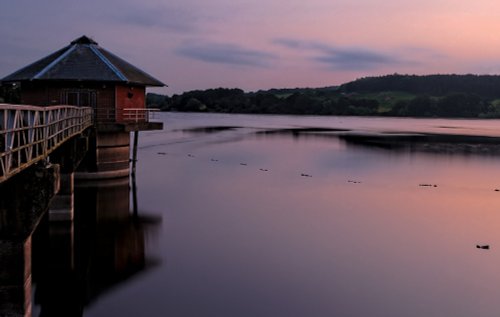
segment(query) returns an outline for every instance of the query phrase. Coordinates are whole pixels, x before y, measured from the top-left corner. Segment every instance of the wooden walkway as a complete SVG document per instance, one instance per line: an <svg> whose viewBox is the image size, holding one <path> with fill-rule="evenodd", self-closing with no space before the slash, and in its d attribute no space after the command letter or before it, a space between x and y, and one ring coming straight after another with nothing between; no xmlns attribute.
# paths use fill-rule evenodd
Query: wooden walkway
<svg viewBox="0 0 500 317"><path fill-rule="evenodd" d="M93 124L92 108L69 106L57 106L43 107L20 105L0 104L0 183L4 181L35 163L48 157L49 154L69 139L81 133Z"/></svg>

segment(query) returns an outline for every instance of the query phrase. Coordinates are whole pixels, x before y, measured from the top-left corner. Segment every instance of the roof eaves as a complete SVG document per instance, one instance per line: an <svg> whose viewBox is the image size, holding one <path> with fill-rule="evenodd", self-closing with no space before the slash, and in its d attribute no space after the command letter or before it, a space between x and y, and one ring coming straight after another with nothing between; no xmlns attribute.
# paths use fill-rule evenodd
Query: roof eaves
<svg viewBox="0 0 500 317"><path fill-rule="evenodd" d="M39 72L32 78L34 79L39 79L52 68L74 51L76 47L76 45L72 45L67 51L62 54L48 65Z"/></svg>
<svg viewBox="0 0 500 317"><path fill-rule="evenodd" d="M124 74L125 74L122 66L111 60L116 59L120 63L122 63L125 68L129 68L135 72L140 73L143 77L140 81L135 78L127 77L127 82L130 84L137 84L149 86L153 86L162 87L166 85L157 79L135 66L103 48L98 47L99 51L119 69Z"/></svg>
<svg viewBox="0 0 500 317"><path fill-rule="evenodd" d="M119 71L119 69L114 66L94 45L89 45L90 49L110 68L120 79L126 82L130 81Z"/></svg>

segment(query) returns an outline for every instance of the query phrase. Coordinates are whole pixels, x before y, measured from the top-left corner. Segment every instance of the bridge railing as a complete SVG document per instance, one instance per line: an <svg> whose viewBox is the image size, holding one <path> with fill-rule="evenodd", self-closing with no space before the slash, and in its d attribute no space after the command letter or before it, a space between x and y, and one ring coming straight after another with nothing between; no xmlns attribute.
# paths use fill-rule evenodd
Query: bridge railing
<svg viewBox="0 0 500 317"><path fill-rule="evenodd" d="M160 111L159 109L145 108L126 108L124 109L123 110L123 121L128 122L149 122L155 119L156 119L156 114Z"/></svg>
<svg viewBox="0 0 500 317"><path fill-rule="evenodd" d="M133 123L144 122L146 123L156 120L156 114L160 112L160 109L144 108L125 108L117 111L115 108L98 108L94 109L95 123L128 123L135 122Z"/></svg>
<svg viewBox="0 0 500 317"><path fill-rule="evenodd" d="M0 182L19 172L40 160L44 159L59 146L70 138L82 132L92 125L92 109L87 107L61 106L42 107L21 105L0 104Z"/></svg>
<svg viewBox="0 0 500 317"><path fill-rule="evenodd" d="M115 108L96 108L94 113L95 122L98 123L116 123L116 112Z"/></svg>

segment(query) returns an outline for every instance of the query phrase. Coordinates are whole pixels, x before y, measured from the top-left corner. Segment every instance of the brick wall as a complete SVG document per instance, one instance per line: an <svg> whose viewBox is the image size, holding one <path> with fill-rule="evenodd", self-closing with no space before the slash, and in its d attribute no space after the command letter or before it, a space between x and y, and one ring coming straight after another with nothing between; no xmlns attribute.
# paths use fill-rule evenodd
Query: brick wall
<svg viewBox="0 0 500 317"><path fill-rule="evenodd" d="M145 108L145 86L118 85L102 83L70 83L72 82L36 83L27 82L21 84L21 103L29 105L38 105L42 106L66 104L66 94L69 92L87 91L95 93L96 107L96 117L99 122L124 122L124 109L131 108Z"/></svg>
<svg viewBox="0 0 500 317"><path fill-rule="evenodd" d="M116 85L116 114L117 122L122 122L124 118L123 115L123 110L129 108L145 108L145 87L141 86L134 86Z"/></svg>

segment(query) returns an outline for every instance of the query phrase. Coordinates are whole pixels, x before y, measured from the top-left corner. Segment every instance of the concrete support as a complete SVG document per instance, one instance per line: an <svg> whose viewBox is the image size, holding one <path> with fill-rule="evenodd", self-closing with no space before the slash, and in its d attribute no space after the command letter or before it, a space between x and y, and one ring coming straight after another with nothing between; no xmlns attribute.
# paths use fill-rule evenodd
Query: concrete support
<svg viewBox="0 0 500 317"><path fill-rule="evenodd" d="M51 262L60 264L60 270L67 270L71 271L74 267L74 194L74 173L65 173L61 174L60 189L59 193L52 200L49 212L49 218L50 250Z"/></svg>
<svg viewBox="0 0 500 317"><path fill-rule="evenodd" d="M32 304L31 300L31 236L26 241L18 241L0 240L0 316L7 317L31 317Z"/></svg>
<svg viewBox="0 0 500 317"><path fill-rule="evenodd" d="M135 178L136 169L137 155L138 147L138 143L139 131L134 131L133 134L133 147L132 166L132 174Z"/></svg>
<svg viewBox="0 0 500 317"><path fill-rule="evenodd" d="M31 262L32 254L32 235L48 208L49 203L59 188L59 166L42 164L24 171L0 185L1 196L0 201L0 316L14 317L23 316L31 316L31 292L32 266Z"/></svg>
<svg viewBox="0 0 500 317"><path fill-rule="evenodd" d="M117 131L111 131L109 132L96 132L91 141L91 146L85 160L75 176L78 179L86 180L109 179L115 178L128 177L130 172L130 136L129 132Z"/></svg>
<svg viewBox="0 0 500 317"><path fill-rule="evenodd" d="M60 189L58 194L54 198L51 204L49 214L49 219L52 221L72 221L74 217L74 173L62 173L60 176Z"/></svg>
<svg viewBox="0 0 500 317"><path fill-rule="evenodd" d="M0 184L0 193L2 194L0 200L0 238L25 238L32 234L42 216L48 209L50 202L59 190L60 170L58 165L42 165L31 168L21 173L14 178Z"/></svg>
<svg viewBox="0 0 500 317"><path fill-rule="evenodd" d="M87 152L89 140L87 135L82 135L69 140L53 153L50 156L51 161L56 162L60 165L61 172L60 179L60 189L58 193L52 201L49 216L50 221L72 221L74 216L74 179L75 171Z"/></svg>

